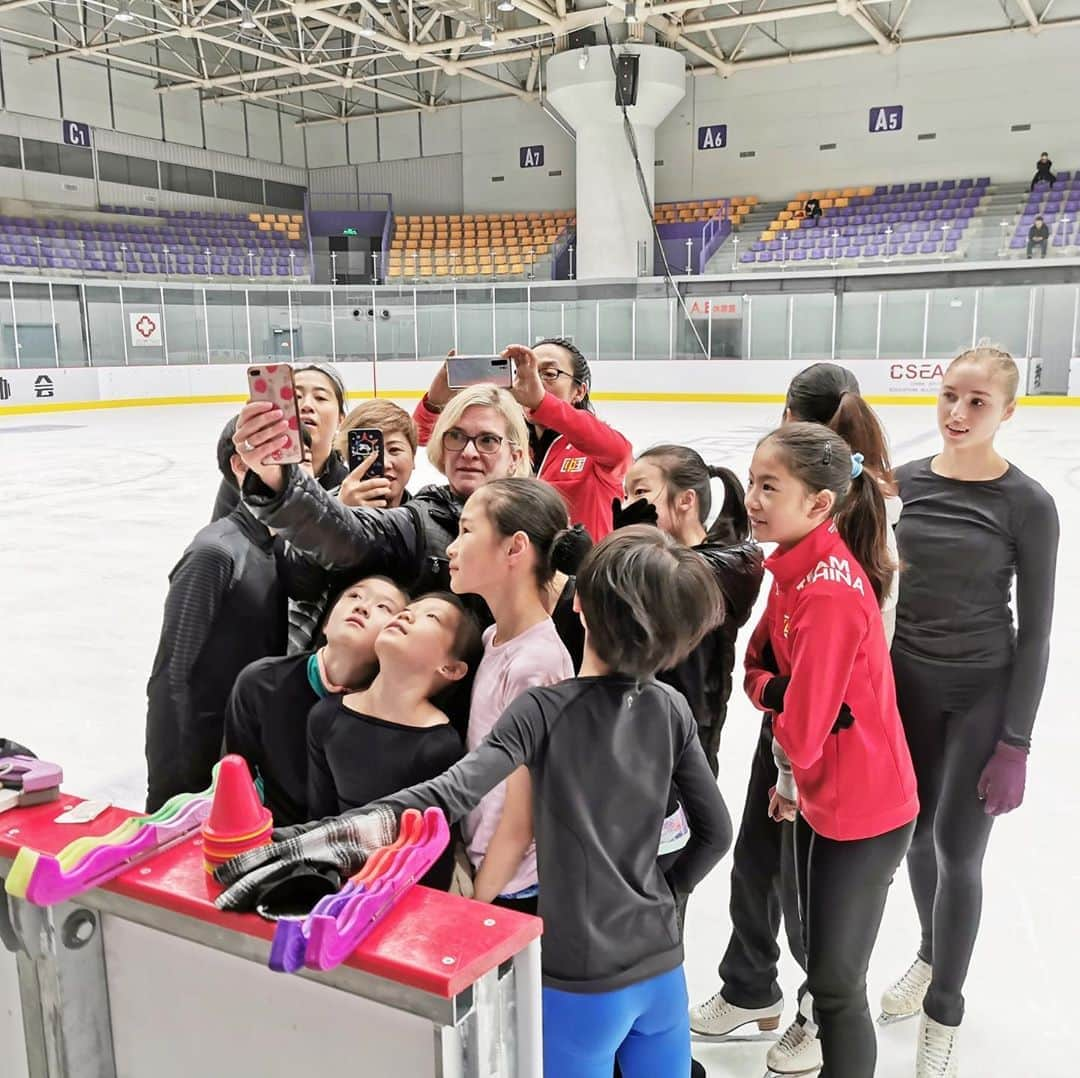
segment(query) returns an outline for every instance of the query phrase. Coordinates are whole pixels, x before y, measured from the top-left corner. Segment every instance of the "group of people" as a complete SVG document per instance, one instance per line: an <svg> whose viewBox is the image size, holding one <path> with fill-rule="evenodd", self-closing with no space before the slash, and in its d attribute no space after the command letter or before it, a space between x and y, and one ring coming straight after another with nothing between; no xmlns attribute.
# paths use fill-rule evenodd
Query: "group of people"
<svg viewBox="0 0 1080 1078"><path fill-rule="evenodd" d="M250 402L221 434L219 517L198 534L171 574L162 637L148 691L149 810L178 791L203 788L223 750L245 756L276 819L275 842L220 868L221 908L294 913L337 889L378 847L394 840L403 810L439 806L455 826L456 842L425 882L542 918L544 1072L553 1078L637 1078L705 1073L691 1058L691 1038L721 1041L746 1024L777 1030L785 1006L777 977L779 923L804 974L796 1020L767 1053L773 1073L870 1078L877 1048L864 981L892 877L906 856L922 932L915 963L885 994L886 1013L920 1017L916 1078L955 1078L965 976L979 925L982 863L994 817L1021 804L1032 729L1047 667L1058 528L1051 496L995 450L994 437L1016 406L1018 371L1009 355L985 345L961 354L946 370L937 409L942 451L893 471L883 428L849 370L821 362L790 383L781 424L758 442L746 484L682 444L657 444L634 458L629 441L593 414L589 363L570 340L507 348L515 373L510 390L483 385L452 393L442 368L412 416L382 399L345 411L345 388L332 367L314 364L295 373L307 462L274 465L288 422L276 405ZM732 845L732 825L716 780L740 628L748 622L768 570L767 605L746 646L744 691L762 716L731 866L730 935L715 996L691 1008L682 967L686 900ZM343 464L344 430L378 426L386 444L384 476ZM407 490L420 443L446 483Z"/></svg>

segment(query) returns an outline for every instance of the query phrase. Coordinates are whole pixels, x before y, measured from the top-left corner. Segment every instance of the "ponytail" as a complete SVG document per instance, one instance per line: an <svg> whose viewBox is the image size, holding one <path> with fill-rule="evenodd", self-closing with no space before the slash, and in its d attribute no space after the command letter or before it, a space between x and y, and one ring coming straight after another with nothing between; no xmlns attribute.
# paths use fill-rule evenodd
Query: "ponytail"
<svg viewBox="0 0 1080 1078"><path fill-rule="evenodd" d="M750 521L745 505L745 491L741 483L732 470L722 466L708 465L707 470L710 479L720 479L724 489L724 499L716 519L707 532L707 541L729 546L748 540L750 536Z"/></svg>
<svg viewBox="0 0 1080 1078"><path fill-rule="evenodd" d="M870 471L865 470L850 481L849 489L834 513L834 520L838 532L867 576L880 606L891 584L896 568L888 549L886 538L889 526L884 498L879 482Z"/></svg>
<svg viewBox="0 0 1080 1078"><path fill-rule="evenodd" d="M857 391L845 391L841 396L837 407L827 426L838 434L852 450L863 454L866 470L885 486L891 495L895 489L886 436L879 418L874 410Z"/></svg>
<svg viewBox="0 0 1080 1078"><path fill-rule="evenodd" d="M827 427L843 438L852 451L863 454L866 468L886 489L886 494L894 494L895 490L886 435L878 416L862 396L857 378L849 369L833 363L822 362L813 364L796 375L789 385L786 397L786 413L791 420L816 423Z"/></svg>
<svg viewBox="0 0 1080 1078"><path fill-rule="evenodd" d="M876 476L853 459L849 445L830 428L817 423L794 422L786 424L765 437L759 445L768 442L779 450L790 473L810 491L830 490L836 495L833 517L838 532L865 573L880 605L890 586L896 567L889 552L887 537L889 526L883 493Z"/></svg>

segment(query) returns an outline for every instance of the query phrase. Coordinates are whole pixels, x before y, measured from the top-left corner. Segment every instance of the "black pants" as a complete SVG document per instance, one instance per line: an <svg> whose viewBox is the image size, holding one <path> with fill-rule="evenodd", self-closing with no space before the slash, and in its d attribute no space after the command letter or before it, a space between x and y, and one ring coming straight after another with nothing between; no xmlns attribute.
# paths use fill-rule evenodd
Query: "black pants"
<svg viewBox="0 0 1080 1078"><path fill-rule="evenodd" d="M1052 189L1056 180L1056 176L1049 172L1044 172L1038 171L1032 179L1030 190L1033 191L1037 184L1043 182L1047 182Z"/></svg>
<svg viewBox="0 0 1080 1078"><path fill-rule="evenodd" d="M1031 259L1033 255L1033 250L1037 247L1040 251L1040 257L1045 258L1047 255L1047 250L1048 240L1044 239L1041 240L1029 239L1027 243L1027 258Z"/></svg>
<svg viewBox="0 0 1080 1078"><path fill-rule="evenodd" d="M921 926L920 958L933 966L933 979L924 1004L927 1015L944 1025L960 1025L964 1011L963 988L978 932L982 902L982 866L993 822L977 795L978 780L996 745L1004 725L1003 711L1010 669L958 668L922 662L894 650L893 661L898 703L916 772L921 810L908 859L909 875Z"/></svg>
<svg viewBox="0 0 1080 1078"><path fill-rule="evenodd" d="M852 841L835 841L816 834L801 815L795 822L795 852L807 964L807 990L813 994L815 1019L818 1024L824 1062L819 1078L873 1078L876 1062L876 1039L866 994L866 972L879 929L890 884L910 844L915 822L874 838Z"/></svg>
<svg viewBox="0 0 1080 1078"><path fill-rule="evenodd" d="M530 897L517 899L508 899L497 896L491 904L498 907L534 916L538 915L538 904L539 894Z"/></svg>
<svg viewBox="0 0 1080 1078"><path fill-rule="evenodd" d="M771 727L765 724L755 749L739 833L734 848L730 895L731 938L719 967L725 1000L740 1007L765 1008L783 997L776 975L780 952L777 940L782 912L789 948L796 961L805 970L806 964L800 921L793 851L793 824L774 822L768 815L770 790L776 783L776 767L773 759Z"/></svg>

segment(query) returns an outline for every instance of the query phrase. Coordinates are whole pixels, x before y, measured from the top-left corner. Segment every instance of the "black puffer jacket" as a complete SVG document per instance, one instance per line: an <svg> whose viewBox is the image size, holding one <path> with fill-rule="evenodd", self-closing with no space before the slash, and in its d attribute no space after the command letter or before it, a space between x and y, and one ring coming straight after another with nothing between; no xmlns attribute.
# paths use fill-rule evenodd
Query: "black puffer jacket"
<svg viewBox="0 0 1080 1078"><path fill-rule="evenodd" d="M752 541L729 544L707 540L694 548L705 560L713 572L725 600L725 618L723 623L706 637L681 664L657 675L658 679L682 692L689 702L710 767L716 772L719 741L732 688L737 631L748 621L758 595L763 577L763 552Z"/></svg>
<svg viewBox="0 0 1080 1078"><path fill-rule="evenodd" d="M326 490L336 492L350 471L347 463L334 449L328 456L322 471L317 478L318 483ZM211 522L221 519L233 510L240 503L240 495L235 485L222 478L212 511Z"/></svg>
<svg viewBox="0 0 1080 1078"><path fill-rule="evenodd" d="M356 577L383 574L414 594L450 586L446 547L456 538L463 502L447 485L425 487L401 507L390 509L349 508L295 466L284 467L285 482L281 493L272 492L254 473L247 473L243 489L243 499L253 515L326 570L348 570Z"/></svg>

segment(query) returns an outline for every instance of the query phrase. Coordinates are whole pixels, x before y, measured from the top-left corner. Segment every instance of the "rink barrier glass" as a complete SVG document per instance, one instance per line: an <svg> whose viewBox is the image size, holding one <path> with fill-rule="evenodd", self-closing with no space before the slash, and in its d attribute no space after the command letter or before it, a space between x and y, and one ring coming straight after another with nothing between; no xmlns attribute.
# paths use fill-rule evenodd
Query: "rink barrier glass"
<svg viewBox="0 0 1080 1078"><path fill-rule="evenodd" d="M1071 312L1070 355L1080 355L1080 285L1062 282L1063 267L1054 267L1044 283L1033 283L1041 271L975 265L938 271L683 280L678 283L691 318L685 318L676 295L661 280L372 287L282 284L278 286L99 280L0 279L0 369L227 364L280 360L311 361L423 360L448 351L487 353L511 343L557 336L570 338L593 360L782 359L805 361L860 359L946 359L986 336L1018 356L1040 355L1043 320L1053 312L1055 336Z"/></svg>

